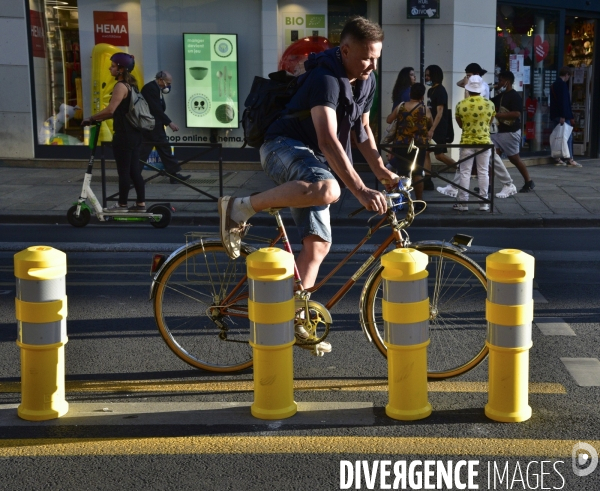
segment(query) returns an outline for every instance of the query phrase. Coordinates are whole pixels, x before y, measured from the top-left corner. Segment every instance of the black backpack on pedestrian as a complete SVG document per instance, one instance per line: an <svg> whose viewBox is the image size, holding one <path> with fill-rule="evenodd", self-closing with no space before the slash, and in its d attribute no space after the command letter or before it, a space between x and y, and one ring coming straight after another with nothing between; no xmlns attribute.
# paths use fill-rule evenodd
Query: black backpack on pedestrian
<svg viewBox="0 0 600 491"><path fill-rule="evenodd" d="M270 125L282 116L286 106L298 89L305 77L301 75L297 77L291 75L283 70L269 74L267 79L257 76L255 77L249 94L245 102L245 108L241 121L244 133L244 143L243 148L247 145L258 149L264 142L265 135ZM309 110L296 113L284 117L299 117L311 115Z"/></svg>

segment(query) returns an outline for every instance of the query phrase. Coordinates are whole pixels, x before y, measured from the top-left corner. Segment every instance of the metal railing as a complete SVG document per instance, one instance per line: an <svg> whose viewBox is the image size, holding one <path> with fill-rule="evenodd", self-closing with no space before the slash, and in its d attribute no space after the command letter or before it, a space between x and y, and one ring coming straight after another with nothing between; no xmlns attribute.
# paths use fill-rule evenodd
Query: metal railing
<svg viewBox="0 0 600 491"><path fill-rule="evenodd" d="M477 198L479 204L485 203L490 204L490 210L493 214L494 206L494 176L495 172L494 151L494 144L488 144L470 145L466 144L442 144L438 145L429 145L424 148L419 148L419 151L431 151L435 153L435 149L452 148L473 148L478 150L467 157L460 159L453 164L446 164L442 163L444 167L439 170L427 169L415 163L416 170L423 170L426 176L434 177L438 178L460 190L467 192L468 194ZM456 171L460 164L488 150L491 150L490 161L489 184L492 191L487 199L479 195L479 193L463 187L440 174L450 170ZM403 161L413 163L404 156L398 153L397 149L408 149L410 145L403 145L395 144L391 145L381 144L379 147L381 152L386 152ZM447 204L449 200L432 200L428 199L426 203L435 204ZM425 178L413 180L413 184L417 184L423 181ZM455 201L455 203L466 204L469 202L461 201Z"/></svg>
<svg viewBox="0 0 600 491"><path fill-rule="evenodd" d="M219 197L223 197L223 168L222 147L222 143L168 143L169 146L176 147L203 148L204 150L193 154L184 159L179 161L180 166L207 154L212 151L216 151L219 171ZM106 158L105 147L112 147L112 142L102 142L101 147L101 167L102 189L102 199L103 207L106 207L108 201L117 201L118 197L118 192L108 196L106 190ZM205 202L217 202L218 198L188 183L187 181L179 180L180 184L184 185L206 197L202 199L151 199L147 198L145 202L194 202L198 203ZM140 159L140 163L156 171L149 177L143 180L146 183L160 177L171 177L167 172L155 166ZM144 141L144 143L155 145L166 144L163 142L148 142ZM133 185L129 187L132 189ZM176 176L172 176L176 179Z"/></svg>

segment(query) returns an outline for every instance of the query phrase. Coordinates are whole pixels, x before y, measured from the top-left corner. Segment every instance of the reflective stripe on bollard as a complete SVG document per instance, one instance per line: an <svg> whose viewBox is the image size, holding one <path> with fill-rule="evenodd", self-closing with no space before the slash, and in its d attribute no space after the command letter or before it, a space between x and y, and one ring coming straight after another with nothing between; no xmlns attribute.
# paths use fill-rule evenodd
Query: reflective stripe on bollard
<svg viewBox="0 0 600 491"><path fill-rule="evenodd" d="M486 343L489 348L489 384L488 403L485 407L485 415L493 420L503 422L520 422L531 418L531 408L528 404L529 352L532 345L533 297L533 281L535 261L533 257L521 251L513 249L506 249L490 255L486 260L486 273L488 281L488 296L486 302L486 318L488 322L488 331Z"/></svg>
<svg viewBox="0 0 600 491"><path fill-rule="evenodd" d="M270 247L261 249L249 255L246 259L249 289L248 312L250 323L250 343L253 348L254 370L254 401L251 407L252 416L262 419L283 419L296 414L297 406L293 399L293 346L295 342L294 329L295 306L293 289L294 285L294 258L292 254L277 248Z"/></svg>
<svg viewBox="0 0 600 491"><path fill-rule="evenodd" d="M427 347L429 343L429 312L427 256L419 251L408 248L394 250L382 257L381 262L384 268L382 273L383 285L382 311L384 322L384 339L388 352L389 403L386 407L386 414L393 419L402 420L412 420L423 419L431 414L432 409L428 400L427 377Z"/></svg>
<svg viewBox="0 0 600 491"><path fill-rule="evenodd" d="M15 306L18 329L17 345L21 348L21 381L22 401L18 408L18 414L22 419L37 421L57 418L67 413L68 405L65 399L65 379L64 346L68 340L66 332L67 303L65 283L66 267L66 255L62 252L47 246L34 246L15 254L14 263L16 282L16 293Z"/></svg>

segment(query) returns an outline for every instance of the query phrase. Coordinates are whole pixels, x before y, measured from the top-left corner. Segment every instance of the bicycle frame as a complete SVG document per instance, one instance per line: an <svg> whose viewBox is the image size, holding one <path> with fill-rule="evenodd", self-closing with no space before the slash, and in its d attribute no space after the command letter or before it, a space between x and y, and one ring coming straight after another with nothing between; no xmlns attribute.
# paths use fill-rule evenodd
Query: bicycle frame
<svg viewBox="0 0 600 491"><path fill-rule="evenodd" d="M393 228L392 232L380 245L377 249L359 268L331 298L325 305L325 308L329 310L336 305L368 269L385 251L392 242L396 242L396 247L401 247L406 243L402 239L400 233L401 228L398 224L394 213L391 209L367 234L357 245L354 249L347 254L324 278L311 288L304 289L296 266L294 264L294 274L297 286L299 290L310 294L318 290L330 280L356 253L372 236L376 232L384 225L384 222L389 221ZM283 222L278 212L274 212L279 232L277 237L271 241L271 247L281 240L286 251L292 253Z"/></svg>

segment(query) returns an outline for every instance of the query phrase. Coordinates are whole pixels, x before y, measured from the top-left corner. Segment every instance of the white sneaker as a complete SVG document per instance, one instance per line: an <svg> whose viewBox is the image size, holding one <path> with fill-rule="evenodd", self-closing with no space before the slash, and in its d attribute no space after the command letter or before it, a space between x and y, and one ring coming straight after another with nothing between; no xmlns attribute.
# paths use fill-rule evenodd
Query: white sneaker
<svg viewBox="0 0 600 491"><path fill-rule="evenodd" d="M511 184L505 184L500 192L496 194L497 199L498 198L507 198L515 194L517 194L517 189L513 183L509 183Z"/></svg>
<svg viewBox="0 0 600 491"><path fill-rule="evenodd" d="M486 203L479 205L479 210L482 211L490 211L490 205Z"/></svg>
<svg viewBox="0 0 600 491"><path fill-rule="evenodd" d="M438 192L447 196L453 197L453 198L457 196L458 192L456 188L451 185L448 185L444 187L438 187L436 188L437 192Z"/></svg>
<svg viewBox="0 0 600 491"><path fill-rule="evenodd" d="M453 209L459 211L468 211L468 205L458 204L460 203L457 203L453 204Z"/></svg>
<svg viewBox="0 0 600 491"><path fill-rule="evenodd" d="M231 259L235 259L240 256L241 240L249 226L246 222L238 223L231 219L231 214L234 198L230 196L225 196L218 199L218 209L220 220L220 234L223 245L227 253Z"/></svg>

